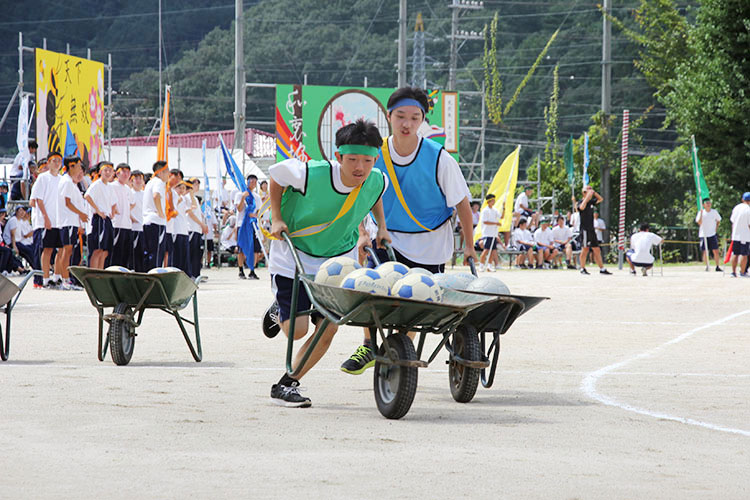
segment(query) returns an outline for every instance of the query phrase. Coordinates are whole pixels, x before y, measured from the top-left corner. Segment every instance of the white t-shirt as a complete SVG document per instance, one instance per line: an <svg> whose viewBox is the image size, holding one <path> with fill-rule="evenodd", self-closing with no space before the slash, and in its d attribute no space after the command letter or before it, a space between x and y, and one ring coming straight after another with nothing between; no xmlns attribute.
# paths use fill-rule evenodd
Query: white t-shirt
<svg viewBox="0 0 750 500"><path fill-rule="evenodd" d="M174 222L173 227L173 234L178 235L188 235L188 212L191 208L191 200L189 195L181 196L174 192L174 202L177 215L171 220Z"/></svg>
<svg viewBox="0 0 750 500"><path fill-rule="evenodd" d="M57 223L58 195L58 184L60 179L60 175L53 175L48 171L39 175L33 187L38 187L36 193L32 192L32 199L41 199L43 203L49 219L53 228L57 228L61 227ZM40 212L41 220L41 224L40 228L44 228L44 217Z"/></svg>
<svg viewBox="0 0 750 500"><path fill-rule="evenodd" d="M84 197L89 196L96 205L100 212L104 214L107 217L111 218L112 208L115 205L116 201L115 195L111 185L105 184L101 178L92 183L90 187L87 190ZM91 223L95 214L93 207L89 204L88 210L89 222L87 225L87 234L90 234L93 228Z"/></svg>
<svg viewBox="0 0 750 500"><path fill-rule="evenodd" d="M44 228L44 218L42 213L40 209L36 206L32 209L31 216L31 220L32 226L34 230ZM28 199L33 200L39 198L39 193L41 186L35 182L31 187L30 198Z"/></svg>
<svg viewBox="0 0 750 500"><path fill-rule="evenodd" d="M577 211L572 214L571 219L571 227L572 225L574 233L579 233L580 231L580 213Z"/></svg>
<svg viewBox="0 0 750 500"><path fill-rule="evenodd" d="M553 240L564 242L567 242L573 235L571 228L567 226L560 227L556 225L551 231Z"/></svg>
<svg viewBox="0 0 750 500"><path fill-rule="evenodd" d="M132 200L135 206L133 208L131 212L132 217L137 221L132 222L132 230L138 232L143 231L143 199L144 192L131 189Z"/></svg>
<svg viewBox="0 0 750 500"><path fill-rule="evenodd" d="M29 234L32 230L31 224L26 220L18 220L15 230L15 237L16 243L22 243L28 245L33 244L33 236L24 237L24 235Z"/></svg>
<svg viewBox="0 0 750 500"><path fill-rule="evenodd" d="M702 218L699 227L699 237L702 238L706 237L706 238L714 236L716 233L717 225L722 219L719 213L712 208L708 213L705 209L701 209L696 216L695 221L698 222L701 217L702 212Z"/></svg>
<svg viewBox="0 0 750 500"><path fill-rule="evenodd" d="M230 223L222 230L220 240L221 245L222 249L227 250L231 247L237 245L236 236L234 232L235 228L235 225Z"/></svg>
<svg viewBox="0 0 750 500"><path fill-rule="evenodd" d="M513 239L516 246L520 245L522 241L526 244L533 244L534 241L531 232L527 229L521 229L520 227L513 230Z"/></svg>
<svg viewBox="0 0 750 500"><path fill-rule="evenodd" d="M28 164L31 159L30 151L26 150L24 151L19 151L19 152L14 159L11 169L10 174L9 174L11 178L17 178L30 179L30 174Z"/></svg>
<svg viewBox="0 0 750 500"><path fill-rule="evenodd" d="M62 178L59 183L58 217L59 223L61 228L68 227L81 227L81 220L78 214L69 209L66 204L66 200L68 197L75 208L85 213L87 212L87 205L79 189L70 176L66 174Z"/></svg>
<svg viewBox="0 0 750 500"><path fill-rule="evenodd" d="M604 222L601 218L598 218L594 220L594 225L595 233L599 242L602 242L603 235L602 231L606 229L606 226Z"/></svg>
<svg viewBox="0 0 750 500"><path fill-rule="evenodd" d="M247 202L245 203L245 207L240 212L239 207L241 202L244 194L244 192L236 191L234 197L234 206L238 208L237 213L237 226L241 227L244 220L247 206ZM255 213L259 210L262 204L260 196L256 192L251 192L255 203Z"/></svg>
<svg viewBox="0 0 750 500"><path fill-rule="evenodd" d="M131 210L131 206L134 202L131 189L126 185L122 184L117 180L115 180L110 184L115 196L118 213L114 217L112 221L113 227L124 229L132 229Z"/></svg>
<svg viewBox="0 0 750 500"><path fill-rule="evenodd" d="M165 182L155 176L146 184L143 194L143 225L153 224L165 226L167 222L165 217L160 217L157 211L154 201L154 196L159 193L160 197L161 213L166 215L166 199Z"/></svg>
<svg viewBox="0 0 750 500"><path fill-rule="evenodd" d="M499 231L499 226L497 225L485 224L485 222L493 222L500 223L500 213L494 208L487 207L481 211L482 231L482 237L493 237L498 235Z"/></svg>
<svg viewBox="0 0 750 500"><path fill-rule="evenodd" d="M534 236L534 241L539 244L547 245L548 246L552 246L554 238L553 235L553 231L549 227L545 230L540 227L535 231Z"/></svg>
<svg viewBox="0 0 750 500"><path fill-rule="evenodd" d="M7 221L2 233L3 240L6 245L11 245L12 241L11 234L18 226L18 220L16 216L13 216Z"/></svg>
<svg viewBox="0 0 750 500"><path fill-rule="evenodd" d="M651 252L651 247L660 244L662 240L661 237L653 233L646 231L641 231L631 237L630 247L634 252L630 259L634 262L644 264L652 264L655 260Z"/></svg>
<svg viewBox="0 0 750 500"><path fill-rule="evenodd" d="M434 231L418 233L407 233L391 232L392 246L403 255L414 262L431 265L445 264L452 256L454 248L453 229L451 223L447 222ZM465 198L471 198L469 190L458 163L447 151L442 150L438 159L437 176L438 185L446 197L446 206L455 207ZM408 156L402 156L398 154L393 146L393 138L389 137L391 159L396 164L407 165L413 161L421 144Z"/></svg>
<svg viewBox="0 0 750 500"><path fill-rule="evenodd" d="M734 207L732 214L730 219L732 223L732 241L750 242L750 206L744 203L740 203Z"/></svg>
<svg viewBox="0 0 750 500"><path fill-rule="evenodd" d="M529 199L524 190L520 193L516 199L514 207L514 212L520 213L523 209L524 210L528 209L529 205ZM528 207L525 209L520 206Z"/></svg>
<svg viewBox="0 0 750 500"><path fill-rule="evenodd" d="M188 229L190 233L196 232L202 234L202 227L188 215ZM199 220L204 221L203 215L199 201L196 198L194 205L190 210ZM191 204L193 203L193 200L188 193L187 197Z"/></svg>
<svg viewBox="0 0 750 500"><path fill-rule="evenodd" d="M288 159L269 167L269 176L278 184L283 187L290 186L296 190L304 191L306 182L306 164L296 159ZM276 274L293 279L295 270L295 262L286 241L271 240L269 260L269 270L272 275ZM313 257L299 250L297 251L306 274L316 274L321 264L328 258ZM345 185L341 179L341 166L337 161L331 160L333 187L339 192L348 194L353 188ZM358 256L356 247L344 255L356 260ZM384 174L384 178L387 187L387 179Z"/></svg>

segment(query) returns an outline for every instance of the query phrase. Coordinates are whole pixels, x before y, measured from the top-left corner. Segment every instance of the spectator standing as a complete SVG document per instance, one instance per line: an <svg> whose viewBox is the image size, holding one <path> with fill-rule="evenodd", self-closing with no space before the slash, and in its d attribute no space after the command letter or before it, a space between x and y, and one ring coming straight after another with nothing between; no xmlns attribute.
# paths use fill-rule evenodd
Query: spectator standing
<svg viewBox="0 0 750 500"><path fill-rule="evenodd" d="M485 258L487 258L486 269L491 272L495 272L495 266L499 266L499 260L497 252L497 239L501 217L501 215L494 207L496 200L494 194L488 194L486 197L487 207L482 210L480 219L482 226L481 232L484 243L484 248L480 256L479 268L480 272L485 270Z"/></svg>
<svg viewBox="0 0 750 500"><path fill-rule="evenodd" d="M742 201L734 207L730 219L732 223L732 277L737 277L737 266L739 262L740 275L743 277L750 277L747 271L747 263L750 252L750 192L745 192L742 196Z"/></svg>
<svg viewBox="0 0 750 500"><path fill-rule="evenodd" d="M699 210L695 220L699 227L700 247L708 270L709 260L710 262L709 251L712 251L716 265L715 271L722 272L720 267L719 250L717 231L721 218L719 212L712 208L712 201L708 198L702 199L703 209Z"/></svg>
<svg viewBox="0 0 750 500"><path fill-rule="evenodd" d="M582 248L580 257L581 273L587 275L589 274L585 267L586 263L586 259L589 251L593 252L595 261L600 269L600 274L605 275L612 275L609 271L605 269L602 260L599 244L594 227L594 205L600 203L603 199L600 194L595 191L589 186L583 187L583 198L577 206L577 209L580 215L580 238Z"/></svg>

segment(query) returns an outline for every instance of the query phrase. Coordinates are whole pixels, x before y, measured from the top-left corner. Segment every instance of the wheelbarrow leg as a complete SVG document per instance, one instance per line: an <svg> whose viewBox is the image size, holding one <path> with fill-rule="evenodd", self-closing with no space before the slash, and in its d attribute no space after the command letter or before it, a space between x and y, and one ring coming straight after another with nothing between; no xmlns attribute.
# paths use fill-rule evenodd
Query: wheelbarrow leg
<svg viewBox="0 0 750 500"><path fill-rule="evenodd" d="M202 359L202 347L200 338L200 334L198 316L197 293L194 293L192 300L193 302L193 311L194 319L193 323L195 334L195 344L192 342L183 322L183 319L178 312L174 311L172 313L176 319L193 358L196 362L200 362Z"/></svg>
<svg viewBox="0 0 750 500"><path fill-rule="evenodd" d="M103 341L103 333L104 313L103 308L97 306L98 316L98 344L97 355L99 361L104 361L107 351L109 344L109 330L107 333L106 340Z"/></svg>
<svg viewBox="0 0 750 500"><path fill-rule="evenodd" d="M10 301L6 306L5 310L6 314L6 321L5 336L4 339L1 325L0 327L0 359L3 361L7 361L9 356L10 348L10 340L11 318L11 311L12 309Z"/></svg>

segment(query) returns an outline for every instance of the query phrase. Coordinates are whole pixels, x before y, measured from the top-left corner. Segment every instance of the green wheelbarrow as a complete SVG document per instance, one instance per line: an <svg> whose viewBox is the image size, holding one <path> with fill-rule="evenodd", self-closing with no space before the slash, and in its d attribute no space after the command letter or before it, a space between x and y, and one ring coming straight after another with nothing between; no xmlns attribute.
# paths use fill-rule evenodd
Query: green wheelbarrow
<svg viewBox="0 0 750 500"><path fill-rule="evenodd" d="M173 316L178 324L194 360L200 363L202 356L198 316L197 294L199 278L191 279L183 271L174 271L154 274L103 270L74 266L68 269L82 284L92 304L98 311L98 360L103 361L109 346L113 362L118 365L126 365L130 362L134 349L136 329L141 325L145 309L159 309ZM181 316L180 311L190 305L191 300L193 307L193 321ZM193 326L195 341L190 338L185 323ZM103 336L104 322L110 323L106 338ZM112 312L105 315L105 308L113 308Z"/></svg>
<svg viewBox="0 0 750 500"><path fill-rule="evenodd" d="M3 304L0 310L6 314L6 323L5 332L4 337L1 324L0 326L0 359L7 362L10 352L11 315L12 311L28 281L36 274L42 274L38 271L30 271L18 285L4 276L0 275L0 304Z"/></svg>

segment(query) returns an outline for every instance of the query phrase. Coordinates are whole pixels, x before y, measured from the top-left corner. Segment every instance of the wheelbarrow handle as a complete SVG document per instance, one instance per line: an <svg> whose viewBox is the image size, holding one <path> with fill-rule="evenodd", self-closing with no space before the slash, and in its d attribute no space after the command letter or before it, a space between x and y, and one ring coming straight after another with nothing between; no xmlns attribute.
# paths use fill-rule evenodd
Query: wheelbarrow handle
<svg viewBox="0 0 750 500"><path fill-rule="evenodd" d="M473 275L478 277L478 275L475 264L474 258L470 256L471 257L467 257L467 261L470 268L471 272Z"/></svg>
<svg viewBox="0 0 750 500"><path fill-rule="evenodd" d="M386 239L384 239L380 242L380 246L386 250L389 261L396 261L395 254L392 248ZM377 267L381 264L380 259L378 258L376 250L369 244L365 249Z"/></svg>
<svg viewBox="0 0 750 500"><path fill-rule="evenodd" d="M378 258L375 249L371 247L373 246L367 245L369 246L365 246L365 249L368 254L373 261L376 267L380 265L381 263Z"/></svg>
<svg viewBox="0 0 750 500"><path fill-rule="evenodd" d="M292 242L290 237L286 231L282 231L281 235L288 245L292 254L297 270L301 274L305 274L304 269L296 249Z"/></svg>

